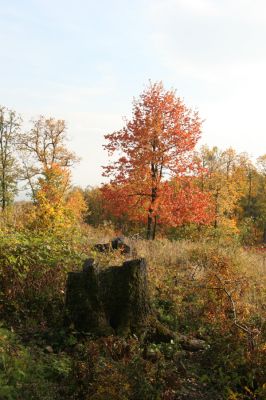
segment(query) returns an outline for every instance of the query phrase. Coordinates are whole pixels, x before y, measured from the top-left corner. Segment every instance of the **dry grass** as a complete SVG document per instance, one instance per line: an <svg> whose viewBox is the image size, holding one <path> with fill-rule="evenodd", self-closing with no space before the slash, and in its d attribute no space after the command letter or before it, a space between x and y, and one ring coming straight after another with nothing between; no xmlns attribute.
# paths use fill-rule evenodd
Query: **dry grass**
<svg viewBox="0 0 266 400"><path fill-rule="evenodd" d="M265 260L262 254L250 252L236 245L226 246L212 242L169 241L165 239L151 242L142 240L130 241L134 253L141 257L145 257L148 263L149 278L152 296L171 301L175 306L178 313L184 312L184 304L188 298L192 299L189 307L199 311L197 313L204 312L212 318L220 318L230 325L233 319L232 314L232 300L236 308L237 318L242 322L249 325L252 329L261 331L266 322L266 271Z"/></svg>

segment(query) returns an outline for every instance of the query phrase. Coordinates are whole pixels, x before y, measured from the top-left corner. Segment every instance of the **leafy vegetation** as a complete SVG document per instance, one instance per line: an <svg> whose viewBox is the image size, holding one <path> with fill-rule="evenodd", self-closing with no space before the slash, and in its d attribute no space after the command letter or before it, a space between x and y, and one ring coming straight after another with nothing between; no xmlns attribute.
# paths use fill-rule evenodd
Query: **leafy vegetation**
<svg viewBox="0 0 266 400"><path fill-rule="evenodd" d="M114 172L114 180L104 187L83 189L72 187L70 166L78 159L66 146L66 127L64 121L41 117L33 123L29 132L23 132L21 119L13 112L0 107L0 388L0 400L76 400L244 400L266 399L266 273L265 243L266 237L265 156L261 156L256 164L245 154L238 154L232 149L222 150L204 147L195 154L194 147L200 132L200 121L172 91L166 92L160 83L150 86L134 105L133 120L121 131L107 136L109 150L123 150L128 158L123 157L106 172ZM119 265L126 257L118 250L102 253L95 251L95 243L104 243L120 233L125 235L133 257L145 257L148 263L149 294L159 321L176 334L174 339L165 343L147 336L143 338L113 336L97 337L65 326L64 311L66 281L68 272L81 269L84 260L92 256L100 266ZM30 189L32 201L14 202L14 196L22 179ZM162 131L164 119L169 117L169 127ZM173 171L170 179L159 173ZM186 160L176 159L179 149ZM183 131L177 127L183 121L186 127ZM136 204L134 195L142 197ZM167 148L174 145L170 153Z"/></svg>
<svg viewBox="0 0 266 400"><path fill-rule="evenodd" d="M196 353L184 350L178 341L167 343L140 342L136 337L122 338L112 336L100 338L91 337L71 330L65 331L63 319L65 279L68 271L80 267L83 259L93 254L92 246L99 238L99 231L83 228L82 232L75 230L64 234L64 238L54 234L25 232L10 234L1 238L1 347L1 399L20 399L23 392L30 399L113 399L201 399L263 399L265 395L265 341L266 337L265 314L265 267L263 255L244 250L237 245L219 244L202 242L158 240L151 242L133 239L130 244L136 253L148 259L149 268L150 292L160 320L172 330L192 338L205 339L207 348ZM98 259L101 263L110 262L110 257L99 254ZM113 254L113 261L122 255ZM235 321L234 308L238 317Z"/></svg>

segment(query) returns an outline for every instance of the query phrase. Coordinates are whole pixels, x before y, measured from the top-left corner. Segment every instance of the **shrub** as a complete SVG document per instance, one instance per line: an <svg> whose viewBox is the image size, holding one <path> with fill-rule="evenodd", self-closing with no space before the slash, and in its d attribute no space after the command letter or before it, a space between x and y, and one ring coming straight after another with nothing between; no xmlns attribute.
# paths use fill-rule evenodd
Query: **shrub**
<svg viewBox="0 0 266 400"><path fill-rule="evenodd" d="M38 323L42 322L44 323L49 319L53 322L54 313L57 308L63 305L66 275L69 270L79 266L85 254L77 247L75 242L78 238L71 235L57 236L53 234L23 231L18 233L12 232L0 234L0 303L2 315L7 319L17 317L18 319L35 318Z"/></svg>
<svg viewBox="0 0 266 400"><path fill-rule="evenodd" d="M71 365L70 358L64 354L47 354L39 348L27 347L21 344L15 334L0 326L0 396L1 400L18 400L22 399L33 400L58 400L64 397L68 389L67 378L71 369Z"/></svg>

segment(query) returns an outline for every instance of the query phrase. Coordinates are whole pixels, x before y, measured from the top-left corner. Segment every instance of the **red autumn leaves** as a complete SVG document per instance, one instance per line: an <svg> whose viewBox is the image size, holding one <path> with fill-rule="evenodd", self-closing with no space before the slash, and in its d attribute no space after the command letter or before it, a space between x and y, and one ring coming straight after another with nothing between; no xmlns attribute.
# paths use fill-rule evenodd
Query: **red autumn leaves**
<svg viewBox="0 0 266 400"><path fill-rule="evenodd" d="M119 131L104 136L108 144L104 146L110 156L116 155L116 160L104 168L104 176L110 177L110 183L102 188L107 210L117 216L125 214L130 220L147 221L147 239L154 239L157 224L165 224L169 226L177 226L187 222L206 223L210 222L209 199L207 195L202 193L195 184L195 178L198 172L198 166L194 160L193 151L201 133L201 121L197 113L187 108L181 99L177 97L174 91L166 91L161 83L150 84L138 100L133 101L132 119Z"/></svg>

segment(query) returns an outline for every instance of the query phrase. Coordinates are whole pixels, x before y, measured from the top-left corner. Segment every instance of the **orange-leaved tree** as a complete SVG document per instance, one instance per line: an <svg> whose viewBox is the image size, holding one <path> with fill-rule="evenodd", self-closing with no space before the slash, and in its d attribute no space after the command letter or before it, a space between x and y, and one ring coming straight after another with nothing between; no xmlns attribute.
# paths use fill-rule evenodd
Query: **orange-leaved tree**
<svg viewBox="0 0 266 400"><path fill-rule="evenodd" d="M188 108L173 90L165 90L162 83L150 83L138 99L133 101L133 112L132 118L121 130L104 136L108 143L104 146L110 156L118 154L117 160L104 167L104 176L110 177L110 184L103 187L103 193L106 199L106 206L117 214L127 213L132 219L147 220L147 239L154 239L157 223L167 222L171 227L190 221L205 222L209 219L208 208L208 196L204 195L189 182L197 170L197 166L193 159L193 151L201 133L201 121L197 113ZM199 198L199 207L193 207L197 202ZM186 181L185 185L180 184L182 180Z"/></svg>

